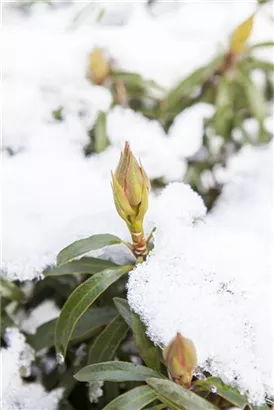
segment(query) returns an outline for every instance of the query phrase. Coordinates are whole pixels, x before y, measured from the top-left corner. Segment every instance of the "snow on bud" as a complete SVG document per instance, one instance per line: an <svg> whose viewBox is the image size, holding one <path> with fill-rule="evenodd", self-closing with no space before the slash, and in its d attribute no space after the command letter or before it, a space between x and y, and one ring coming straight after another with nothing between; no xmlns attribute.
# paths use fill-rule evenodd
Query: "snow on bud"
<svg viewBox="0 0 274 410"><path fill-rule="evenodd" d="M175 382L186 388L190 387L194 371L197 365L197 359L195 346L191 340L184 337L178 332L176 336L168 345L163 352L163 356L169 371Z"/></svg>
<svg viewBox="0 0 274 410"><path fill-rule="evenodd" d="M253 25L254 15L252 15L246 20L237 27L232 34L230 40L230 50L232 54L236 55L242 52L244 49L247 41L250 36L252 29Z"/></svg>

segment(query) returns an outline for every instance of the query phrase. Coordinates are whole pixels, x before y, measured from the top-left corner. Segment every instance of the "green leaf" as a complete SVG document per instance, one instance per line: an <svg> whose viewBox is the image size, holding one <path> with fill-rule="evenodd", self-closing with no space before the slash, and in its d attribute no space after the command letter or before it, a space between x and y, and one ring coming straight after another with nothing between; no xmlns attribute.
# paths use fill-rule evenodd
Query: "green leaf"
<svg viewBox="0 0 274 410"><path fill-rule="evenodd" d="M139 350L141 356L147 366L155 370L160 370L160 364L161 366L159 349L150 341L146 334L146 329L144 325L136 314L132 314L132 322L131 326L133 333L134 340L136 345Z"/></svg>
<svg viewBox="0 0 274 410"><path fill-rule="evenodd" d="M152 378L147 380L147 382L151 387L155 389L158 394L159 400L168 405L170 402L174 406L180 409L189 410L218 410L213 404L200 397L196 394L180 386L175 383L168 380L164 380Z"/></svg>
<svg viewBox="0 0 274 410"><path fill-rule="evenodd" d="M265 41L267 42L263 42L257 43L248 47L248 51L250 51L258 48L265 47L274 47L274 42L272 41Z"/></svg>
<svg viewBox="0 0 274 410"><path fill-rule="evenodd" d="M64 305L56 324L55 337L55 342L56 350L64 356L65 356L68 344L76 324L80 318L98 297L111 285L131 270L131 266L126 265L105 270L96 274L79 286L70 296Z"/></svg>
<svg viewBox="0 0 274 410"><path fill-rule="evenodd" d="M153 401L158 398L155 391L148 386L141 386L133 389L119 396L106 406L103 410L140 410Z"/></svg>
<svg viewBox="0 0 274 410"><path fill-rule="evenodd" d="M148 410L161 410L166 409L166 405L164 404L161 404L154 406L147 409Z"/></svg>
<svg viewBox="0 0 274 410"><path fill-rule="evenodd" d="M226 400L230 403L239 408L243 409L248 405L248 401L246 397L246 396L240 394L240 392L236 389L231 387L224 384L220 378L214 377L210 377L205 380L201 380L197 381L193 384L192 388L195 389L195 387L199 387L208 391L209 393L211 390L212 386L216 387L217 391L216 394L217 394Z"/></svg>
<svg viewBox="0 0 274 410"><path fill-rule="evenodd" d="M93 144L94 152L96 153L100 153L104 151L106 149L109 144L106 131L106 113L101 111L98 115L94 128L93 140Z"/></svg>
<svg viewBox="0 0 274 410"><path fill-rule="evenodd" d="M135 365L132 363L115 361L111 361L102 363L90 365L83 368L74 376L78 381L82 381L89 382L101 380L102 381L120 382L129 381L145 381L149 378L154 377L158 378L164 377L159 373L142 365Z"/></svg>
<svg viewBox="0 0 274 410"><path fill-rule="evenodd" d="M95 340L91 347L89 351L88 360L88 364L91 364L103 362L111 360L114 356L117 349L124 338L129 328L119 313L99 335Z"/></svg>
<svg viewBox="0 0 274 410"><path fill-rule="evenodd" d="M5 304L3 297L1 297L1 307L0 324L1 322L0 331L0 336L3 337L5 333L6 328L9 327L14 327L15 325L14 321L13 320L8 314L5 309L3 305L3 301ZM4 300L7 301L7 299Z"/></svg>
<svg viewBox="0 0 274 410"><path fill-rule="evenodd" d="M0 278L0 293L1 297L4 297L11 300L16 301L22 301L24 298L24 294L22 290L15 284L3 278Z"/></svg>
<svg viewBox="0 0 274 410"><path fill-rule="evenodd" d="M131 327L131 316L132 312L131 311L128 303L126 299L116 297L114 298L113 299L114 303L118 311L123 318L126 323Z"/></svg>
<svg viewBox="0 0 274 410"><path fill-rule="evenodd" d="M96 331L97 333L99 327L106 325L109 321L113 319L117 313L115 308L106 306L107 307L94 307L87 310L80 319L76 325L70 340L71 343L75 343L79 341L82 341L92 336ZM39 327L34 335L28 335L27 338L28 341L35 350L38 351L44 348L54 346L55 340L55 330L57 319L54 319L50 321L45 323Z"/></svg>
<svg viewBox="0 0 274 410"><path fill-rule="evenodd" d="M233 115L234 117L233 108L233 96L231 92L231 85L225 76L223 76L220 81L216 97L216 112L214 116L214 122L215 130L217 134L228 138L230 134L233 122Z"/></svg>
<svg viewBox="0 0 274 410"><path fill-rule="evenodd" d="M79 240L71 244L65 248L58 254L57 259L57 266L63 265L68 262L91 251L100 249L104 247L113 245L121 243L121 239L114 235L108 234L97 234L99 235L94 235L90 237Z"/></svg>
<svg viewBox="0 0 274 410"><path fill-rule="evenodd" d="M165 111L171 111L171 116L173 108L180 104L185 97L192 97L194 91L213 75L220 63L221 59L222 58L218 57L215 59L206 66L201 67L194 71L189 75L181 81L180 81L178 85L171 90L167 95L165 102L166 104Z"/></svg>
<svg viewBox="0 0 274 410"><path fill-rule="evenodd" d="M108 268L117 267L117 265L109 261L106 261L98 258L90 257L85 257L65 264L60 266L55 266L47 268L43 273L46 277L49 276L57 276L71 274L94 274Z"/></svg>
<svg viewBox="0 0 274 410"><path fill-rule="evenodd" d="M257 88L250 78L247 71L242 67L238 68L240 78L244 88L245 93L249 108L251 112L258 121L259 123L263 123L266 115L266 106L263 94L259 88Z"/></svg>

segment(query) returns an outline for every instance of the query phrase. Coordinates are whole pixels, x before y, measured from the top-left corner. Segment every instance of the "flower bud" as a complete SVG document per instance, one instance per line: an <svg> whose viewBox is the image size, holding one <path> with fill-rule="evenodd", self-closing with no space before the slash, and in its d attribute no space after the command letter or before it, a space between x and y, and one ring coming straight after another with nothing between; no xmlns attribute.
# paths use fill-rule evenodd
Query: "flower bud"
<svg viewBox="0 0 274 410"><path fill-rule="evenodd" d="M184 337L178 332L176 336L163 351L163 356L169 371L175 382L180 385L187 388L191 387L191 382L193 375L193 373L197 365L197 359L195 346L191 340Z"/></svg>
<svg viewBox="0 0 274 410"><path fill-rule="evenodd" d="M254 15L251 15L251 16L237 27L232 34L230 40L230 50L233 55L236 55L243 52L244 49L247 41L250 36L252 29L253 25Z"/></svg>
<svg viewBox="0 0 274 410"><path fill-rule="evenodd" d="M112 174L112 182L113 194L116 208L120 216L129 224L133 224L136 222L142 222L148 206L148 195L150 187L150 182L141 164L139 164L130 149L129 143L126 141L124 150L121 155L117 168L114 174Z"/></svg>
<svg viewBox="0 0 274 410"><path fill-rule="evenodd" d="M107 79L110 73L110 65L105 56L103 52L100 48L94 48L91 54L90 55L89 60L88 71L92 81L96 84L99 85L103 84L106 79Z"/></svg>

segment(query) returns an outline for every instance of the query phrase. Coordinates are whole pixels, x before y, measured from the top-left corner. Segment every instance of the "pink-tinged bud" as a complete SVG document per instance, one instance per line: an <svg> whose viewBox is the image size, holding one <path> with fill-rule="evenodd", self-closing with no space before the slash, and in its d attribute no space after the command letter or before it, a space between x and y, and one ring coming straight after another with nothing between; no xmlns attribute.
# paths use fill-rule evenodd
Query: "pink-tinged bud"
<svg viewBox="0 0 274 410"><path fill-rule="evenodd" d="M148 206L148 196L150 188L150 182L141 164L139 164L130 149L129 143L125 142L125 147L122 153L116 170L114 174L112 174L112 182L113 194L116 207L119 214L127 223L131 224L137 221L142 222Z"/></svg>
<svg viewBox="0 0 274 410"><path fill-rule="evenodd" d="M186 388L190 388L193 375L194 371L197 365L197 358L195 346L191 340L184 337L178 332L176 336L163 351L163 356L169 371L175 382Z"/></svg>

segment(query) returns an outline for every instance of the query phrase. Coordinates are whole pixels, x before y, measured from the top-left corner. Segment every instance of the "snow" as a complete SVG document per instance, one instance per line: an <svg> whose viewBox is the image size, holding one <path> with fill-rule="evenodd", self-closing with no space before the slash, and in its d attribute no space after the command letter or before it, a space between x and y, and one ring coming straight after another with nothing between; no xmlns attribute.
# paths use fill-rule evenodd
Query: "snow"
<svg viewBox="0 0 274 410"><path fill-rule="evenodd" d="M230 166L231 179L212 214L205 216L205 210L201 198L188 187L182 184L171 184L166 188L155 202L150 216L157 228L155 235L155 247L147 261L137 266L130 274L128 285L128 298L131 308L140 315L147 327L148 336L157 344L166 345L178 331L193 341L196 347L200 366L214 375L222 378L224 382L235 386L248 395L251 401L257 403L263 403L266 395L273 395L273 373L271 356L273 341L271 322L272 300L270 287L273 269L272 251L273 247L272 192L271 170L272 166L272 143L267 147L257 149L245 148Z"/></svg>
<svg viewBox="0 0 274 410"><path fill-rule="evenodd" d="M214 113L214 108L212 105L204 103L199 103L191 107L186 109L178 115L175 118L174 122L170 128L169 132L170 142L173 146L174 151L180 156L184 158L190 157L196 154L203 144L203 124L204 120L211 117Z"/></svg>
<svg viewBox="0 0 274 410"><path fill-rule="evenodd" d="M142 115L130 109L124 109L118 106L109 112L107 120L107 128L109 138L112 144L121 150L124 145L124 141L128 140L131 144L131 148L135 156L142 159L142 163L145 168L147 173L151 179L156 179L164 176L167 181L181 180L186 172L186 164L184 160L180 160L159 122L155 120L149 120Z"/></svg>
<svg viewBox="0 0 274 410"><path fill-rule="evenodd" d="M35 334L38 327L47 322L58 317L59 316L60 310L52 300L45 300L31 311L26 317L21 318L20 323L20 329L25 332L31 334Z"/></svg>
<svg viewBox="0 0 274 410"><path fill-rule="evenodd" d="M29 410L33 409L46 410L57 410L59 401L62 395L63 389L56 389L49 392L45 391L41 384L24 382L20 375L29 376L31 363L34 358L34 353L30 346L25 343L25 339L18 329L10 328L6 330L5 339L9 347L1 349L2 374L1 387L1 408L9 410Z"/></svg>

